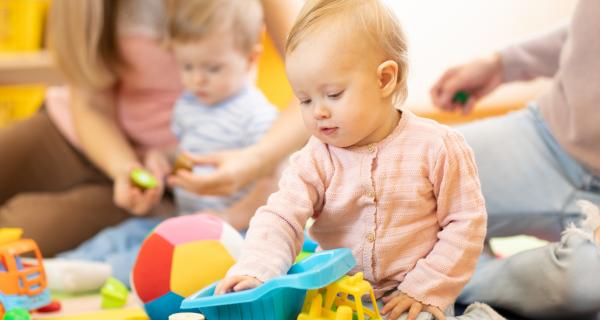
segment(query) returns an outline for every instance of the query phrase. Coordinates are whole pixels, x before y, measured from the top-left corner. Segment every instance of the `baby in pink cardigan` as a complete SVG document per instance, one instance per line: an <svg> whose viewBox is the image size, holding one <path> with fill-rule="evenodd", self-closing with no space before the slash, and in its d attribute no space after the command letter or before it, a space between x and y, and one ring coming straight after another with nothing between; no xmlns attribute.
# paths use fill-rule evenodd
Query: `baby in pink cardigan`
<svg viewBox="0 0 600 320"><path fill-rule="evenodd" d="M461 135L450 128L396 108L406 97L407 62L405 37L393 13L377 0L341 0L337 1L307 1L289 36L286 51L286 72L296 95L300 101L303 120L312 137L303 149L292 155L290 165L281 178L279 191L270 196L267 204L259 209L251 222L242 256L216 288L216 294L253 288L270 279L287 273L303 242L303 230L308 219L315 219L309 233L323 249L346 247L351 249L357 265L352 272L362 271L375 288L377 297L383 297L383 312L390 319L395 319L407 310L411 319L421 311L429 312L438 319L444 319L443 311L452 304L472 274L483 246L486 224L486 214L473 154Z"/></svg>

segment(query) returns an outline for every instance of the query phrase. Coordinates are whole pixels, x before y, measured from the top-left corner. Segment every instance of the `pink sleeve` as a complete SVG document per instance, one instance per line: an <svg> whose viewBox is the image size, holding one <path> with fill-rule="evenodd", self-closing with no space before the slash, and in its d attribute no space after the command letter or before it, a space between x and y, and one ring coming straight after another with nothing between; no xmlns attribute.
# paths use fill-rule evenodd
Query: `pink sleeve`
<svg viewBox="0 0 600 320"><path fill-rule="evenodd" d="M504 82L530 80L539 77L552 77L558 71L561 50L567 38L568 29L565 25L541 36L510 47L506 48L500 52L504 69Z"/></svg>
<svg viewBox="0 0 600 320"><path fill-rule="evenodd" d="M322 208L326 177L332 172L327 160L327 150L321 142L310 141L308 145L290 157L290 165L283 173L279 183L279 190L270 196L266 205L258 209L250 224L240 259L228 272L227 276L238 275L252 276L264 282L272 278L285 274L291 266L301 248L303 241L303 231L307 220Z"/></svg>
<svg viewBox="0 0 600 320"><path fill-rule="evenodd" d="M482 250L486 231L486 211L473 154L460 133L451 130L446 137L436 157L437 159L430 173L430 178L437 201L437 217L441 230L437 233L438 239L431 252L424 258L419 260L398 287L399 290L424 303L438 307L443 310L455 300L475 269L478 258Z"/></svg>

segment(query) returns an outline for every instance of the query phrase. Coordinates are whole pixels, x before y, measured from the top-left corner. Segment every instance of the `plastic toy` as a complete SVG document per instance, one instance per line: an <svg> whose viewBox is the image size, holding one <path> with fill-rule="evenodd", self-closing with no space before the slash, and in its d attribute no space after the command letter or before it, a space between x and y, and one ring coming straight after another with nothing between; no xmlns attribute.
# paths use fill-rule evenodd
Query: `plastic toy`
<svg viewBox="0 0 600 320"><path fill-rule="evenodd" d="M52 300L51 303L43 307L36 309L35 312L44 313L48 313L57 312L61 310L62 308L60 301L56 300Z"/></svg>
<svg viewBox="0 0 600 320"><path fill-rule="evenodd" d="M101 305L102 309L117 308L123 307L127 303L128 291L126 286L122 282L115 278L110 277L103 286L101 290L102 301Z"/></svg>
<svg viewBox="0 0 600 320"><path fill-rule="evenodd" d="M298 255L295 260L295 264L305 259L313 254L316 250L318 246L318 244L311 238L310 237L307 230L305 228L304 235L304 239L303 246L301 251Z"/></svg>
<svg viewBox="0 0 600 320"><path fill-rule="evenodd" d="M0 228L0 318L6 313L11 314L16 312L9 312L20 307L26 310L34 310L50 303L50 298L47 286L46 277L42 262L42 257L39 248L33 240L29 239L19 239L23 230L15 229Z"/></svg>
<svg viewBox="0 0 600 320"><path fill-rule="evenodd" d="M228 320L247 319L271 319L275 320L295 318L301 310L307 290L321 288L328 285L348 272L356 265L355 261L349 249L343 248L319 252L292 266L287 275L273 279L254 289L215 296L213 295L216 283L200 291L184 300L181 305L182 309L198 311L210 319Z"/></svg>
<svg viewBox="0 0 600 320"><path fill-rule="evenodd" d="M205 318L202 314L196 313L182 312L184 313L179 313L173 314L169 316L168 320L205 320Z"/></svg>
<svg viewBox="0 0 600 320"><path fill-rule="evenodd" d="M457 103L463 105L465 105L467 102L470 96L468 92L464 91L459 91L453 96L452 101L453 103Z"/></svg>
<svg viewBox="0 0 600 320"><path fill-rule="evenodd" d="M361 320L365 320L365 313L369 319L376 320L382 319L379 312L373 289L369 283L363 279L363 274L360 272L352 276L346 276L330 285L322 289L312 290L307 293L302 311L296 320L350 320L354 319ZM373 307L373 309L368 308L363 305L362 300L364 296L368 296ZM354 313L357 318L352 318Z"/></svg>
<svg viewBox="0 0 600 320"><path fill-rule="evenodd" d="M5 320L30 320L31 318L30 314L26 309L20 308L15 308L13 309L12 309L6 313L4 315L2 319Z"/></svg>
<svg viewBox="0 0 600 320"><path fill-rule="evenodd" d="M149 171L139 168L135 168L130 173L130 178L133 183L137 186L143 189L150 189L156 187L158 184L157 180Z"/></svg>
<svg viewBox="0 0 600 320"><path fill-rule="evenodd" d="M132 272L132 288L144 304L145 309L150 318L164 320L170 315L182 311L179 307L184 298L222 278L240 253L243 240L241 236L235 229L218 217L208 214L195 214L172 218L164 221L155 228L142 244Z"/></svg>

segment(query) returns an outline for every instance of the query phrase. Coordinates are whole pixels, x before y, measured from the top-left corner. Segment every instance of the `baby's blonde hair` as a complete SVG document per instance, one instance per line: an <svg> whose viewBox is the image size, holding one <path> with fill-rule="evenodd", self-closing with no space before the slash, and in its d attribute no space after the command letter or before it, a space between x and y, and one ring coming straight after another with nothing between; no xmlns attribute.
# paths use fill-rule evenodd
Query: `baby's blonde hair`
<svg viewBox="0 0 600 320"><path fill-rule="evenodd" d="M373 50L381 50L384 54L384 60L394 60L398 65L397 83L395 103L399 104L403 102L407 95L408 60L407 55L407 41L398 20L392 11L378 0L307 0L291 30L286 43L286 53L292 52L299 44L306 37L318 27L320 27L334 19L338 22L349 32L354 35L353 39L360 41L366 38L373 46Z"/></svg>
<svg viewBox="0 0 600 320"><path fill-rule="evenodd" d="M215 30L225 30L232 32L236 46L244 52L250 52L260 41L261 32L263 27L263 13L261 3L257 0L169 0L169 11L168 34L169 40L176 42L186 42L199 40Z"/></svg>

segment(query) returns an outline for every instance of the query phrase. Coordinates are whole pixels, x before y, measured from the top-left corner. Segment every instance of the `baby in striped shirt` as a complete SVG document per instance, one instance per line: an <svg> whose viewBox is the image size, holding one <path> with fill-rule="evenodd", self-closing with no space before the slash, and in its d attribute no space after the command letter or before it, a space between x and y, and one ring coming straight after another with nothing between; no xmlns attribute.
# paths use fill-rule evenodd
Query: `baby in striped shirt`
<svg viewBox="0 0 600 320"><path fill-rule="evenodd" d="M262 49L260 39L263 26L263 16L261 4L258 0L239 1L224 1L214 0L192 1L181 0L172 2L171 17L168 26L171 45L179 68L182 82L185 90L174 106L171 127L179 142L177 153L196 155L214 154L221 151L244 148L256 143L271 126L277 115L275 108L252 82L252 72ZM223 212L241 200L248 193L249 189L244 189L230 196L200 196L181 188L175 188L174 192L178 213L182 214L205 211ZM192 179L193 175L206 174L212 167L195 165L190 172L182 171L174 173Z"/></svg>
<svg viewBox="0 0 600 320"><path fill-rule="evenodd" d="M444 311L449 309L474 271L483 243L486 230L486 211L472 151L457 131L398 108L407 94L407 53L405 37L393 13L378 0L308 0L289 35L286 48L286 71L295 94L300 99L303 121L312 136L305 147L293 155L280 181L279 188L257 212L251 222L241 257L217 287L216 294L253 288L270 279L285 274L301 249L304 228L309 217L315 220L309 232L322 249L350 247L357 264L352 272L362 272L384 304L382 311L389 319L396 319L406 311L412 320L422 311L439 319L445 319Z"/></svg>

